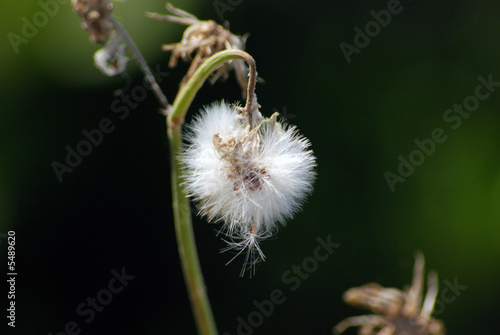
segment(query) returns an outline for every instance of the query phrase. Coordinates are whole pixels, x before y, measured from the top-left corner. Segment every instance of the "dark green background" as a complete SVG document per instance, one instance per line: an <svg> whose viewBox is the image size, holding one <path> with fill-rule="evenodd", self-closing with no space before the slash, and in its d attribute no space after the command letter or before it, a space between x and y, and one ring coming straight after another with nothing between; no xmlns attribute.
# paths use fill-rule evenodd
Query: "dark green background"
<svg viewBox="0 0 500 335"><path fill-rule="evenodd" d="M232 256L218 252L225 245L216 234L218 227L196 217L194 223L202 267L220 333L236 334L237 317L246 318L255 308L251 301L269 299L273 289L282 290L286 298L253 334L328 334L333 326L345 317L367 313L344 305L340 296L347 288L373 281L385 286L401 288L411 281L415 249L424 251L428 268L439 272L441 289L446 280L468 286L438 317L444 321L450 334L497 334L500 303L500 91L492 93L455 131L442 119L445 111L474 93L480 75L500 81L500 3L496 1L459 2L402 1L403 10L347 64L339 46L341 42L353 44L355 26L362 28L374 18L369 13L387 8L387 1L374 2L322 1L241 1L223 16L236 34L250 33L246 50L256 58L258 73L266 82L256 88L262 112L268 116L278 110L310 139L318 161L316 188L302 211L272 239L261 244L268 259L260 265L254 278L238 278L242 258L224 266ZM168 154L164 118L158 112L159 105L151 94L122 121L111 110L114 90L127 87L124 77L106 78L93 66L92 56L98 46L92 45L69 4L60 5L59 12L16 54L6 37L10 31L21 35L22 17L30 18L41 9L36 1L1 2L0 7L1 49L0 58L0 234L14 229L17 237L17 334L44 334L60 332L68 321L77 321L84 334L194 334L195 329L178 260L172 220ZM169 55L160 51L160 44L180 41L182 27L145 18L144 11L166 12L163 1L132 1L116 3L116 13L142 50L150 65L171 73L161 85L171 102L187 65L168 70ZM53 161L64 162L67 144L73 148L84 138L81 131L95 128L103 118L110 118L116 127L61 184L50 166ZM413 141L429 138L434 128L442 128L448 138L392 193L383 175L387 170L397 174L399 154L407 158L417 148ZM76 306L108 285L112 269L124 268L136 278L88 325L76 312ZM283 273L313 254L318 238L329 237L341 246L293 291L282 280ZM227 82L203 87L192 106L189 118L203 105L222 99L232 102L241 99L233 75ZM212 1L178 1L174 3L202 18L221 22ZM1 292L2 328L6 327L5 311L7 287L2 279ZM6 277L6 238L1 239L1 279ZM133 86L141 84L142 77L135 63L128 70Z"/></svg>

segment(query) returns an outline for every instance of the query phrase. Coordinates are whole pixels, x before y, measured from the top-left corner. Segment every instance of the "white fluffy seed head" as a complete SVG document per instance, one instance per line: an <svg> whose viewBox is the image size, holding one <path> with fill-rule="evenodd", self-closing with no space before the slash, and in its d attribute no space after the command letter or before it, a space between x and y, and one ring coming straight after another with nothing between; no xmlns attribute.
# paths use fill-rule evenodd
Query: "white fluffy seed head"
<svg viewBox="0 0 500 335"><path fill-rule="evenodd" d="M200 213L207 216L209 221L223 222L223 230L228 237L228 248L239 250L238 255L244 250L248 251L243 273L247 264L253 268L257 261L265 258L257 242L272 235L278 228L278 223L283 224L299 210L307 194L311 193L315 175L315 158L309 149L310 143L306 138L298 134L295 127L283 126L276 122L276 115L263 121L252 129L245 115L240 114L236 108L222 102L213 104L205 109L193 122L187 136L188 145L181 158L184 168L184 184L189 196L198 201ZM254 119L261 119L259 111L253 115Z"/></svg>

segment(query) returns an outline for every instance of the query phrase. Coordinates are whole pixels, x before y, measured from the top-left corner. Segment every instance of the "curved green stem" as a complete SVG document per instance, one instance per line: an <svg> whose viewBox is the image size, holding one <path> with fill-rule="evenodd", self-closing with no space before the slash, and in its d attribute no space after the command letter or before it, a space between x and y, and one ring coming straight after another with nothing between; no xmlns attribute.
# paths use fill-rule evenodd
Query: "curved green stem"
<svg viewBox="0 0 500 335"><path fill-rule="evenodd" d="M216 53L204 61L178 93L176 98L169 113L167 125L173 124L172 127L183 123L185 115L196 94L210 74L226 62L236 59L240 59L244 60L248 63L250 68L249 75L249 79L247 91L247 99L245 108L251 111L255 108L256 101L254 93L256 79L255 60L247 53L238 49L230 49Z"/></svg>
<svg viewBox="0 0 500 335"><path fill-rule="evenodd" d="M256 103L253 93L256 75L254 62L252 57L244 51L232 49L219 52L204 61L178 93L176 98L169 112L167 120L168 136L170 144L173 207L176 235L181 263L186 284L199 334L208 335L217 335L217 330L207 294L198 255L193 231L189 201L182 183L181 170L181 164L178 158L182 149L182 134L181 130L185 115L196 94L210 74L225 62L235 59L245 59L250 65L250 77L249 81L246 108L251 108Z"/></svg>
<svg viewBox="0 0 500 335"><path fill-rule="evenodd" d="M206 291L202 272L198 256L195 239L193 231L189 201L183 191L180 174L181 168L180 163L177 158L181 152L182 142L181 127L168 128L168 135L170 144L171 160L171 171L172 197L175 227L178 248L185 281L187 287L192 308L199 334L208 335L213 335L217 334L217 330Z"/></svg>

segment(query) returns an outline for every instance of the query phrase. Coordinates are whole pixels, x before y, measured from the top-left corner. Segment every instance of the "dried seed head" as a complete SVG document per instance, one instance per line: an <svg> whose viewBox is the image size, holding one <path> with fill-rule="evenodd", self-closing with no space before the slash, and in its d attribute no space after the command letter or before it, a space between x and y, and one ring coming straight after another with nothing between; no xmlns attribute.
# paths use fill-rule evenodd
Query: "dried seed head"
<svg viewBox="0 0 500 335"><path fill-rule="evenodd" d="M108 19L108 15L113 11L113 4L108 1L110 0L72 0L72 4L74 9L80 16L82 20L82 27L90 34L90 38L93 43L98 43L102 44L106 43L114 29L112 22Z"/></svg>
<svg viewBox="0 0 500 335"><path fill-rule="evenodd" d="M349 289L343 296L344 301L350 305L361 308L371 310L374 314L350 317L337 324L333 330L333 334L340 334L350 327L360 327L359 334L373 335L384 334L403 335L444 335L446 331L442 322L431 317L436 300L438 289L437 273L430 272L428 276L428 290L422 305L421 302L423 295L424 267L424 258L422 252L417 252L414 268L413 282L410 288L403 291L395 288L386 288L376 283L370 283L362 286Z"/></svg>
<svg viewBox="0 0 500 335"><path fill-rule="evenodd" d="M175 67L179 59L181 59L186 62L191 61L191 65L186 76L181 84L181 87L194 73L204 60L219 51L229 49L237 49L244 50L246 37L241 37L233 34L227 29L226 29L212 20L202 21L193 15L174 7L169 2L166 7L173 15L162 15L154 13L147 13L149 17L159 20L164 20L181 24L188 26L184 32L181 42L177 43L162 45L163 51L172 51L172 55L169 62L169 67ZM227 79L229 70L234 70L239 84L245 97L248 70L245 64L242 60L234 60L222 66L216 71L211 79L212 83L221 78Z"/></svg>

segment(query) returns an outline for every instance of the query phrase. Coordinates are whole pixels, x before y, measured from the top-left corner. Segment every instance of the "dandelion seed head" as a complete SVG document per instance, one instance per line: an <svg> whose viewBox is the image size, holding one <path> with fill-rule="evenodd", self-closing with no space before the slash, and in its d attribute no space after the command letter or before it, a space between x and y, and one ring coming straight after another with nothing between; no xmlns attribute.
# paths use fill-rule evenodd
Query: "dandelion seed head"
<svg viewBox="0 0 500 335"><path fill-rule="evenodd" d="M198 201L200 212L213 222L222 222L225 233L231 240L227 241L229 249L246 250L256 257L247 256L245 264L255 264L255 259L265 259L257 242L270 236L299 210L306 197L311 191L315 177L314 168L316 164L314 155L309 149L310 143L306 138L298 134L296 128L279 124L274 116L269 119L263 119L259 112L252 117L262 121L252 129L244 115L240 114L237 108L222 102L213 104L205 109L194 121L187 136L188 146L181 158L184 166L184 184L189 196Z"/></svg>

